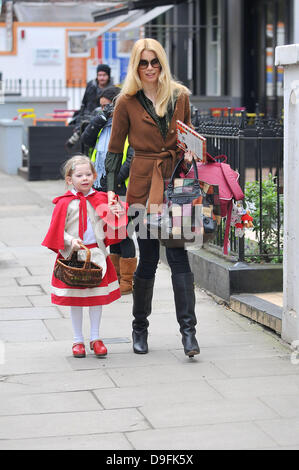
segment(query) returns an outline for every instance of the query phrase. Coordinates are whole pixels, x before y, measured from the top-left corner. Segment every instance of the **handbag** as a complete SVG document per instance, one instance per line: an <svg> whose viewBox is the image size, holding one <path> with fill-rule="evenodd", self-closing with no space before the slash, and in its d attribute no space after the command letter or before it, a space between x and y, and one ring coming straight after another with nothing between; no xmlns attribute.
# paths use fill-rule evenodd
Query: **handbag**
<svg viewBox="0 0 299 470"><path fill-rule="evenodd" d="M238 182L239 177L239 173L231 168L229 164L226 163L227 159L226 155L221 155L214 158L211 155L207 154L207 162L205 163L198 162L196 165L197 169L197 175L206 181L211 184L217 184L219 188L219 195L221 210L221 217L227 217L224 240L224 254L228 255L229 233L231 222L231 217L233 204L233 200L239 201L244 199L244 194ZM191 168L187 175L187 178L195 178L194 168Z"/></svg>
<svg viewBox="0 0 299 470"><path fill-rule="evenodd" d="M151 213L147 214L147 227L152 236L159 239L162 245L169 247L183 247L189 244L201 244L214 237L221 221L221 216L218 186L209 184L198 179L197 167L194 158L192 162L195 178L190 178L182 177L176 178L178 170L185 158L181 158L177 163L170 179L164 181L164 197L161 211L157 213Z"/></svg>

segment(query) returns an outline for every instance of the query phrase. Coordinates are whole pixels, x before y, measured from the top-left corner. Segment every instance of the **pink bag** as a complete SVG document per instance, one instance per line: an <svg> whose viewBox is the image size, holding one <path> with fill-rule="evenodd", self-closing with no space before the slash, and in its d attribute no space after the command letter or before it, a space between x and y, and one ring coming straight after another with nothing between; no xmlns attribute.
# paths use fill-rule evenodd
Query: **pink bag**
<svg viewBox="0 0 299 470"><path fill-rule="evenodd" d="M221 210L221 217L227 217L224 241L224 254L228 255L228 246L233 200L237 201L244 199L244 194L238 182L239 177L239 173L232 169L229 164L225 163L228 158L224 155L218 156L214 159L211 155L207 154L207 163L198 162L197 165L199 179L213 185L218 185ZM189 178L194 178L194 170L192 166L186 177ZM224 162L217 162L216 160L222 159Z"/></svg>

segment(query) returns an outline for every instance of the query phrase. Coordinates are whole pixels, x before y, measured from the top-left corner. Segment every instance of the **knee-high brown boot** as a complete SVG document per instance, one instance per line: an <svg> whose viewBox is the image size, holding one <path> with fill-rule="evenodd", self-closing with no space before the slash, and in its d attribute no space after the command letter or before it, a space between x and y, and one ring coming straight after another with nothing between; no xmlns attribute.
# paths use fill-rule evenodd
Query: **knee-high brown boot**
<svg viewBox="0 0 299 470"><path fill-rule="evenodd" d="M133 276L135 272L137 264L137 258L124 258L120 257L120 290L122 295L124 295L132 293L133 289Z"/></svg>
<svg viewBox="0 0 299 470"><path fill-rule="evenodd" d="M116 271L117 277L118 277L118 281L120 281L120 255L112 253L108 255L109 256L113 264Z"/></svg>

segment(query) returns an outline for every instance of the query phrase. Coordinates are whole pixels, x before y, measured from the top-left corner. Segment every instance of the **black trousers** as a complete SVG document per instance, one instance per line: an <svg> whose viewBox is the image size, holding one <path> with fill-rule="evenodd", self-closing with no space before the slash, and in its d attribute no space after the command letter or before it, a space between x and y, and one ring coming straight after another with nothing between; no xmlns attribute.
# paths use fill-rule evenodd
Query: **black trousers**
<svg viewBox="0 0 299 470"><path fill-rule="evenodd" d="M123 258L134 258L136 257L136 253L134 241L131 238L127 237L127 238L123 240L119 243L110 245L110 253L117 254L121 256Z"/></svg>
<svg viewBox="0 0 299 470"><path fill-rule="evenodd" d="M134 209L134 206L131 207L132 212L129 216L130 223L128 225L128 235L132 237L134 230L136 232L139 249L139 261L135 275L141 279L151 279L155 277L156 272L160 256L160 244L159 240L151 238L150 233L145 226L143 220L145 210ZM191 272L187 251L183 248L166 248L166 255L168 263L171 269L172 275Z"/></svg>
<svg viewBox="0 0 299 470"><path fill-rule="evenodd" d="M138 237L137 239L139 247L140 258L136 272L137 277L144 279L154 279L160 256L160 244L158 240L154 239L144 239ZM168 263L171 269L172 275L192 272L191 271L187 251L183 248L166 248L166 255Z"/></svg>

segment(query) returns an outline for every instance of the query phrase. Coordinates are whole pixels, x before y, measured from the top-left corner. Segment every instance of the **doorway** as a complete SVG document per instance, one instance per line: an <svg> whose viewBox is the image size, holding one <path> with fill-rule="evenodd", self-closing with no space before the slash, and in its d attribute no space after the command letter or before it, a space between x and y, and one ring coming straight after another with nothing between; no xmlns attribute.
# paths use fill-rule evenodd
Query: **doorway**
<svg viewBox="0 0 299 470"><path fill-rule="evenodd" d="M291 0L244 0L244 52L243 75L243 100L248 112L255 112L256 108L256 104L259 104L260 111L272 117L280 117L283 105L283 68L279 67L275 67L275 47L290 43L290 16Z"/></svg>

